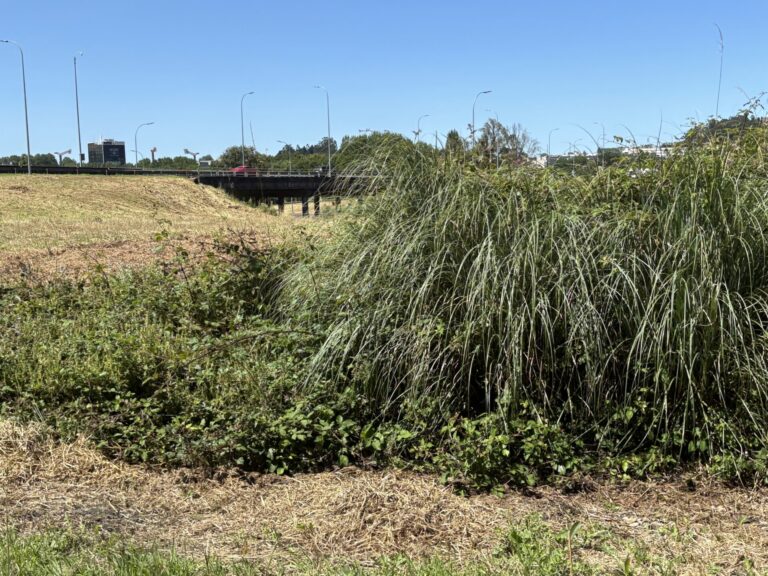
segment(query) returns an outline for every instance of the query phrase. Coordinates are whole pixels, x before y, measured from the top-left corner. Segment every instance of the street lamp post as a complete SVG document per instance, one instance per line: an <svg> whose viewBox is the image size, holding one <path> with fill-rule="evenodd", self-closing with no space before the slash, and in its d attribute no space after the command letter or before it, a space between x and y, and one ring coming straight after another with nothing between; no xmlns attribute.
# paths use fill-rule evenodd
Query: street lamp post
<svg viewBox="0 0 768 576"><path fill-rule="evenodd" d="M28 111L26 87L25 70L23 50L19 44L14 41L2 39L0 42L11 44L17 47L20 53L21 59L22 76L25 114L26 140L27 148L27 156L28 174L31 174L31 154L29 132Z"/></svg>
<svg viewBox="0 0 768 576"><path fill-rule="evenodd" d="M291 174L292 170L291 155L291 147L288 143L281 140L277 140L278 143L281 143L288 147L289 170L289 174Z"/></svg>
<svg viewBox="0 0 768 576"><path fill-rule="evenodd" d="M495 147L496 169L498 170L500 166L500 145L497 131L499 126L501 125L499 120L498 113L490 109L486 109L486 112L490 112L495 116L496 122L493 128L493 135Z"/></svg>
<svg viewBox="0 0 768 576"><path fill-rule="evenodd" d="M79 104L78 82L77 71L77 54L74 57L74 74L75 86L76 106L77 120L78 142L79 155L78 158L78 166L82 166L82 162L83 156L82 152L80 119ZM84 52L80 52L79 55L82 56Z"/></svg>
<svg viewBox="0 0 768 576"><path fill-rule="evenodd" d="M574 141L569 143L569 154L571 155L572 163L572 176L575 176L576 172L576 163L575 159L578 152L577 146L575 145L583 139L578 138Z"/></svg>
<svg viewBox="0 0 768 576"><path fill-rule="evenodd" d="M420 116L417 121L417 129L418 130L414 131L415 137L415 142L419 143L419 138L421 131L420 127L420 123L421 119L431 116L429 114L425 114L421 116Z"/></svg>
<svg viewBox="0 0 768 576"><path fill-rule="evenodd" d="M551 130L550 130L548 135L547 152L547 166L549 166L550 162L550 151L551 139L552 133L559 130L559 128L555 128Z"/></svg>
<svg viewBox="0 0 768 576"><path fill-rule="evenodd" d="M472 127L471 132L473 149L475 145L475 106L478 99L480 95L487 94L493 92L490 90L485 90L477 93L473 103L472 114Z"/></svg>
<svg viewBox="0 0 768 576"><path fill-rule="evenodd" d="M331 143L330 120L330 113L329 94L327 89L324 86L318 85L313 86L318 89L325 91L326 97L327 123L327 138L328 160L328 166L327 171L329 177L331 174Z"/></svg>
<svg viewBox="0 0 768 576"><path fill-rule="evenodd" d="M599 122L594 122L593 124L601 126L602 130L602 135L600 151L600 157L603 168L605 167L605 159L604 155L605 149L605 127L603 123Z"/></svg>
<svg viewBox="0 0 768 576"><path fill-rule="evenodd" d="M240 108L241 116L241 165L245 167L245 156L244 133L244 121L243 104L244 100L247 96L256 93L252 91L242 95L241 100Z"/></svg>
<svg viewBox="0 0 768 576"><path fill-rule="evenodd" d="M54 153L58 158L58 163L60 167L62 165L63 157L68 155L71 154L71 149L68 149L68 150L60 152L54 152Z"/></svg>
<svg viewBox="0 0 768 576"><path fill-rule="evenodd" d="M199 154L199 152L194 152L188 149L189 148L184 148L184 150L183 150L185 154L192 156L193 160L193 161L197 162L197 157Z"/></svg>
<svg viewBox="0 0 768 576"><path fill-rule="evenodd" d="M138 155L137 136L140 128L144 126L154 125L154 122L147 122L149 123L144 123L139 125L136 129L135 131L134 142L135 162L135 166L138 167Z"/></svg>

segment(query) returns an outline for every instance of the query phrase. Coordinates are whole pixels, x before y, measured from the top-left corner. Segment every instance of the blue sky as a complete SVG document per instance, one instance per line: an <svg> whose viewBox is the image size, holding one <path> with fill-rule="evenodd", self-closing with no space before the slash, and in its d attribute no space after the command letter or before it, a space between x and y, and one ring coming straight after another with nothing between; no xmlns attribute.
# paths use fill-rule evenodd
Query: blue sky
<svg viewBox="0 0 768 576"><path fill-rule="evenodd" d="M332 136L337 139L364 129L389 130L411 136L420 115L424 140L456 128L466 135L476 93L493 90L476 101L476 125L496 114L503 124L521 123L545 148L551 131L552 152L595 146L579 124L601 140L604 125L607 138L632 132L641 143L661 132L665 140L679 133L692 118L703 120L715 113L720 55L717 23L724 33L724 65L719 114L731 115L750 97L768 89L768 1L703 1L579 2L552 0L548 2L419 0L291 2L138 0L133 2L25 2L5 0L0 21L0 38L19 41L25 53L32 153L78 150L72 57L82 50L78 65L83 145L100 137L125 140L131 150L137 125L154 121L139 132L139 150L145 155L155 145L159 156L181 155L184 148L217 156L225 147L240 143L240 97L249 90L256 93L245 100L245 141L251 144L251 129L258 150L275 153L284 141L296 144L317 143L326 133L325 94L312 86L322 83L330 93ZM0 43L0 156L25 151L22 87L18 50Z"/></svg>

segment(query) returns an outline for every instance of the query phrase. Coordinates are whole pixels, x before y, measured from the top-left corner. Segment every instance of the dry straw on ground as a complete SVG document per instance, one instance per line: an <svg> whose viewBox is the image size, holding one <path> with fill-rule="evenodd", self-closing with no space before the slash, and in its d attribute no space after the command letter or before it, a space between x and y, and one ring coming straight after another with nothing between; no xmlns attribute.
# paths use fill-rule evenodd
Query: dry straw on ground
<svg viewBox="0 0 768 576"><path fill-rule="evenodd" d="M354 468L297 477L256 476L247 480L226 474L214 480L186 471L160 472L108 461L90 448L84 440L65 445L50 440L40 428L0 421L0 508L3 522L27 533L51 527L83 526L126 537L137 543L173 546L190 555L212 554L225 558L249 558L284 567L303 560L355 560L367 565L380 556L401 553L416 557L439 554L461 562L477 561L498 547L503 532L534 513L557 531L580 521L582 534L600 535L605 545L581 552L583 560L617 568L630 550L645 548L656 558L676 561L693 575L715 566L730 574L747 557L764 569L768 564L768 491L733 489L710 483L690 492L680 481L663 484L633 483L623 486L595 485L593 490L568 496L554 488L542 488L529 495L513 493L500 497L488 495L465 497L454 494L434 477L399 471L362 471Z"/></svg>

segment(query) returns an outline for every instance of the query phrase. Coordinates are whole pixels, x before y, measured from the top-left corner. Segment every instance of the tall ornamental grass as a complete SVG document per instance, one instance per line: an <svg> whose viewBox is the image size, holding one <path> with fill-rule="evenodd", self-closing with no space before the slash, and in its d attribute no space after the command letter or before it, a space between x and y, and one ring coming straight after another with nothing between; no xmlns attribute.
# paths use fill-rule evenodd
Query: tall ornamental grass
<svg viewBox="0 0 768 576"><path fill-rule="evenodd" d="M404 150L386 159L374 157L363 204L309 259L287 276L285 287L291 306L302 306L307 322L324 327L328 336L314 360L316 375L330 376L341 386L354 386L390 418L418 412L437 421L454 413L468 415L499 410L507 419L527 414L584 434L585 440L624 449L659 444L692 454L710 454L726 445L745 449L765 447L768 418L768 371L765 327L768 320L768 186L763 171L754 170L754 157L729 144L684 151L644 169L608 168L587 179L530 168L501 171L478 169L459 160Z"/></svg>

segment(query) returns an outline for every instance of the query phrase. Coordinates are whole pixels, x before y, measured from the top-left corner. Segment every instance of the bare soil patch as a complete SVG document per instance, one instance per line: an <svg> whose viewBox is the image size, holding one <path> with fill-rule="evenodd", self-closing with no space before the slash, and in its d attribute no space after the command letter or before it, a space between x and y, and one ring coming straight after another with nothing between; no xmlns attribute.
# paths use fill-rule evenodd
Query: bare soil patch
<svg viewBox="0 0 768 576"><path fill-rule="evenodd" d="M137 543L172 546L196 557L209 553L224 558L250 558L287 567L299 559L348 560L370 563L380 556L403 553L415 558L439 554L463 562L473 562L497 548L504 532L534 513L558 531L580 521L583 530L605 544L590 551L588 560L616 569L630 549L646 548L654 555L686 567L685 573L698 574L715 567L735 574L744 558L750 558L759 570L768 568L768 490L729 488L712 482L699 484L694 491L680 479L664 483L594 484L592 490L570 495L550 486L525 494L459 496L435 478L397 470L365 471L353 468L289 478L267 475L244 478L224 472L212 480L190 471L156 471L109 461L93 450L83 438L71 444L54 443L41 428L18 425L0 420L0 521L23 532L34 532L47 528L81 526L125 537Z"/></svg>

